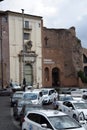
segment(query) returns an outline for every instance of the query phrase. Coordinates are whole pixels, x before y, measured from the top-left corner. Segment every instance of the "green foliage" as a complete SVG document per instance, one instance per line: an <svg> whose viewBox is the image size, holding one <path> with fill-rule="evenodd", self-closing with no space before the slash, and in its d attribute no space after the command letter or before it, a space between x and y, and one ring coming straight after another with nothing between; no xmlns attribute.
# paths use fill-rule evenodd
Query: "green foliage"
<svg viewBox="0 0 87 130"><path fill-rule="evenodd" d="M78 77L80 77L83 83L87 83L87 76L85 76L83 71L80 70L78 73Z"/></svg>

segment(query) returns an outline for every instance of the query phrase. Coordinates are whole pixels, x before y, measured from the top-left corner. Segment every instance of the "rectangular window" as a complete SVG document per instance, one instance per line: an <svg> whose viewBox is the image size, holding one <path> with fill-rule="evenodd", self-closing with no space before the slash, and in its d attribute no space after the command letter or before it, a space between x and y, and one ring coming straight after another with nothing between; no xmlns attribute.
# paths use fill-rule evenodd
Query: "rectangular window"
<svg viewBox="0 0 87 130"><path fill-rule="evenodd" d="M5 17L2 17L2 22L4 23L8 21L8 17L7 16L3 16Z"/></svg>
<svg viewBox="0 0 87 130"><path fill-rule="evenodd" d="M28 33L24 33L24 40L29 40L30 38L30 34Z"/></svg>
<svg viewBox="0 0 87 130"><path fill-rule="evenodd" d="M29 21L25 21L24 26L24 28L29 28Z"/></svg>

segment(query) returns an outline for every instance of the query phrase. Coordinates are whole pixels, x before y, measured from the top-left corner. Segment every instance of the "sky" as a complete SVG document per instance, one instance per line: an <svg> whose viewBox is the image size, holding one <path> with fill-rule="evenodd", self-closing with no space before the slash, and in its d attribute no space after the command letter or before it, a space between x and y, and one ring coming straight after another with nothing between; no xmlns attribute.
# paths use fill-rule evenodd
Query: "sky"
<svg viewBox="0 0 87 130"><path fill-rule="evenodd" d="M73 26L75 27L76 31L76 35L81 41L82 47L87 48L87 0L5 0L1 2L0 3L0 10L6 11L7 10L18 12L22 13L21 9L24 9L24 13L27 14L39 16L42 16L43 18L43 25L48 28L55 28L59 29L61 28L68 29Z"/></svg>

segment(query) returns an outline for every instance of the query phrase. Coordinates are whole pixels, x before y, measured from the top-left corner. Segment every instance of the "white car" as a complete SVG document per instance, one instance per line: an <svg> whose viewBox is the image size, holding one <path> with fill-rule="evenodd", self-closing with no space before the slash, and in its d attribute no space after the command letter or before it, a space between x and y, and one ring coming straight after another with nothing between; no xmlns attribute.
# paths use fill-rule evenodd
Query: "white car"
<svg viewBox="0 0 87 130"><path fill-rule="evenodd" d="M31 111L27 113L24 119L24 121L22 125L22 130L86 130L83 126L79 125L81 124L79 123L72 118L66 114L56 110L37 110L35 111Z"/></svg>
<svg viewBox="0 0 87 130"><path fill-rule="evenodd" d="M28 99L32 101L33 104L42 104L42 95L39 94L41 93L37 90L38 91L34 90L27 90L29 91L25 91L23 95L23 99L26 100Z"/></svg>
<svg viewBox="0 0 87 130"><path fill-rule="evenodd" d="M54 98L58 99L58 95L57 91L53 88L42 88L41 90L43 98L43 104L45 104L52 103L54 100Z"/></svg>
<svg viewBox="0 0 87 130"><path fill-rule="evenodd" d="M10 85L10 87L13 91L22 90L21 86L16 83L12 82Z"/></svg>
<svg viewBox="0 0 87 130"><path fill-rule="evenodd" d="M59 94L58 97L58 101L64 102L62 101L68 101L73 100L73 98L71 94Z"/></svg>
<svg viewBox="0 0 87 130"><path fill-rule="evenodd" d="M70 101L64 101L61 105L59 102L59 110L61 110L61 111L66 113L69 114L69 115L77 120L78 120L78 117L81 112L85 115L84 116L85 120L87 120L87 105L84 101L78 100L72 100Z"/></svg>

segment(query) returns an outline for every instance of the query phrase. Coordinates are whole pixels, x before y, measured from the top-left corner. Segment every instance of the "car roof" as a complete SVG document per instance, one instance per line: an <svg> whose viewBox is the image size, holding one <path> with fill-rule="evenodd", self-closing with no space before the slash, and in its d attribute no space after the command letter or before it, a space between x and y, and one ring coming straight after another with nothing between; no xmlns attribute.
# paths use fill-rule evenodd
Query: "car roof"
<svg viewBox="0 0 87 130"><path fill-rule="evenodd" d="M39 93L41 91L35 90L28 90L24 92L24 94L29 93Z"/></svg>
<svg viewBox="0 0 87 130"><path fill-rule="evenodd" d="M41 109L39 110L33 110L35 111L31 110L33 111L27 113L27 114L31 113L35 113L43 115L49 117L51 117L54 116L52 117L57 116L68 115L60 111L56 110L46 109L47 110Z"/></svg>

